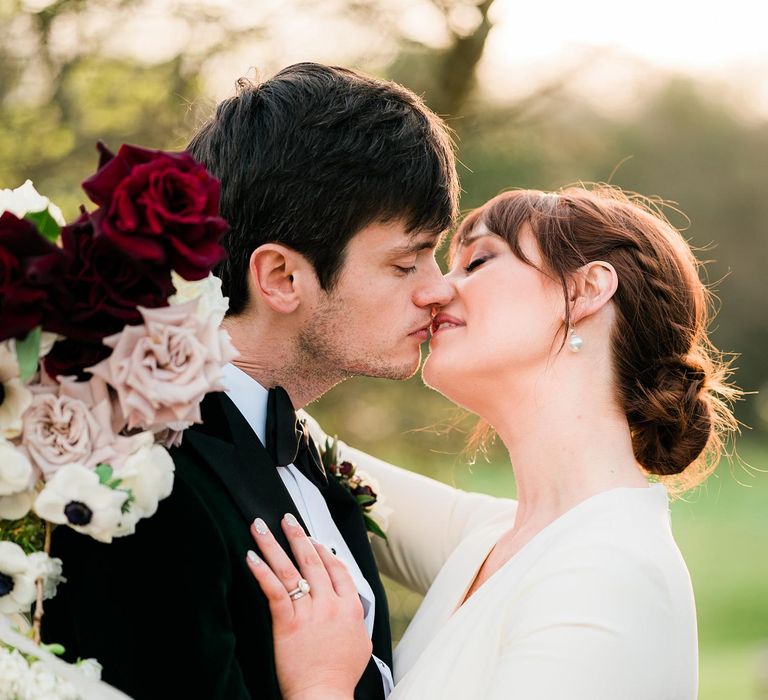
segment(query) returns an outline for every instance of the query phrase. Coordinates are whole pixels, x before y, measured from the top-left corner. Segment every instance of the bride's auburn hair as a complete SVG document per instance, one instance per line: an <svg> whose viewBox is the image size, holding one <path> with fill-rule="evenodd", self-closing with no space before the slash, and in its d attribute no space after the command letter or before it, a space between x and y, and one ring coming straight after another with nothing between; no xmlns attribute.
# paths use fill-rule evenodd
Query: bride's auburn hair
<svg viewBox="0 0 768 700"><path fill-rule="evenodd" d="M601 260L612 264L616 271L619 285L612 300L616 313L611 337L618 403L624 411L630 427L635 458L649 474L661 477L674 490L683 490L703 481L718 463L726 436L738 428L729 403L741 393L726 382L730 373L728 363L709 341L707 331L713 307L711 293L699 278L700 265L686 241L649 200L603 184L592 188L570 187L555 193L527 190L504 192L469 214L461 224L451 245L458 246L481 221L489 230L505 239L516 257L533 266L520 248L519 233L526 223L532 231L543 261L541 271L562 284L566 309L565 329L569 327L568 279L587 262Z"/></svg>

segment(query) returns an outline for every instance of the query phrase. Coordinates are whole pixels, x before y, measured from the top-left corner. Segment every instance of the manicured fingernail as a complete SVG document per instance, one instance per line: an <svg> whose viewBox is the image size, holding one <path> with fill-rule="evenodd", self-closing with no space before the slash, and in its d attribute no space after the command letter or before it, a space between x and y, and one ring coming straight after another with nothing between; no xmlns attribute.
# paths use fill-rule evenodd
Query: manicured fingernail
<svg viewBox="0 0 768 700"><path fill-rule="evenodd" d="M260 518L256 518L254 521L254 526L257 533L263 535L268 533L268 528L264 520Z"/></svg>
<svg viewBox="0 0 768 700"><path fill-rule="evenodd" d="M299 526L298 520L296 519L294 515L293 515L289 513L284 516L284 517L285 522L291 527L295 527Z"/></svg>
<svg viewBox="0 0 768 700"><path fill-rule="evenodd" d="M248 560L252 563L255 564L260 564L263 562L262 561L254 551L250 550L248 550L247 555Z"/></svg>

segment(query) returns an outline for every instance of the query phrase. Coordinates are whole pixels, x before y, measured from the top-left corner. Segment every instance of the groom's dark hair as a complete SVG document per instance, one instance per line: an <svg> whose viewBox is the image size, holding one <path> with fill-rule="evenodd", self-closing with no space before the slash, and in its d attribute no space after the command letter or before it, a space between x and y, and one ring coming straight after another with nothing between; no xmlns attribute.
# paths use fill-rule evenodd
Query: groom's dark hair
<svg viewBox="0 0 768 700"><path fill-rule="evenodd" d="M247 305L249 258L257 247L268 242L279 242L303 254L313 264L322 287L330 291L339 275L348 241L365 226L378 221L404 220L409 232L443 232L453 224L457 207L458 185L451 139L444 123L414 94L398 84L369 77L351 70L312 63L301 63L286 68L260 85L240 78L236 95L218 104L215 115L196 132L187 149L222 182L220 213L232 227L223 240L229 256L215 271L223 282L223 291L230 299L230 314L239 314Z"/></svg>

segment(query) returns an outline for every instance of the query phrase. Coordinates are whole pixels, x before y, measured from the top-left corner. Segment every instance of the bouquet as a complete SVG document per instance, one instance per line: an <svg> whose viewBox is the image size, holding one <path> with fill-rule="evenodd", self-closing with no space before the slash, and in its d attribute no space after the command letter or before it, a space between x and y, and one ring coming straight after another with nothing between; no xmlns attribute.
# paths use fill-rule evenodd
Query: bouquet
<svg viewBox="0 0 768 700"><path fill-rule="evenodd" d="M77 697L72 682L98 674L98 664L89 659L73 676L72 667L50 656L64 650L40 640L43 600L54 596L67 564L49 555L52 527L69 527L105 543L132 534L139 520L152 516L173 487L174 465L167 449L181 441L182 431L200 419L200 403L206 393L221 389L222 367L237 355L226 332L219 328L228 304L211 269L225 257L220 241L228 226L218 215L219 183L186 153L170 153L123 145L115 156L100 144L99 170L82 184L96 208L66 226L59 209L37 193L29 180L17 190L0 190L0 677L12 674L0 682L0 698L36 697L33 686L48 685L46 697Z"/></svg>

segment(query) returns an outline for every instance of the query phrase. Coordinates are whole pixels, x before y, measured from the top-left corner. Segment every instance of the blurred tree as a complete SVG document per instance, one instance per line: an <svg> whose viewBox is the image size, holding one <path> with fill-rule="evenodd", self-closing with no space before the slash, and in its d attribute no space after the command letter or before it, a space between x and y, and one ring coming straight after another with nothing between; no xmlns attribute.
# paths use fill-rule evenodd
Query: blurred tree
<svg viewBox="0 0 768 700"><path fill-rule="evenodd" d="M396 60L388 69L390 77L407 85L417 92L424 95L431 107L439 114L449 116L461 115L475 85L476 68L482 57L486 42L492 26L489 13L494 0L481 0L477 2L462 0L430 0L438 10L447 39L444 46L437 49L416 41L405 42Z"/></svg>
<svg viewBox="0 0 768 700"><path fill-rule="evenodd" d="M0 11L0 181L7 187L30 177L41 190L58 201L70 217L82 199L76 183L91 172L96 163L95 142L98 138L115 147L122 142L136 142L157 147L182 147L189 131L182 106L193 104L202 95L199 74L206 63L244 43L263 36L272 17L266 11L248 24L239 23L238 15L225 6L211 3L159 2L151 0L1 0ZM127 45L125 37L138 19L148 13L160 14L168 43L159 48L132 35Z"/></svg>

